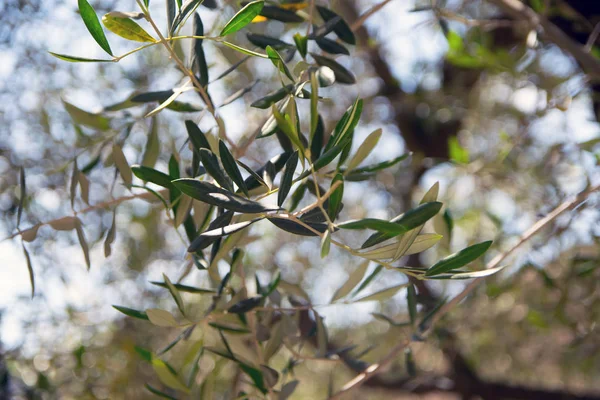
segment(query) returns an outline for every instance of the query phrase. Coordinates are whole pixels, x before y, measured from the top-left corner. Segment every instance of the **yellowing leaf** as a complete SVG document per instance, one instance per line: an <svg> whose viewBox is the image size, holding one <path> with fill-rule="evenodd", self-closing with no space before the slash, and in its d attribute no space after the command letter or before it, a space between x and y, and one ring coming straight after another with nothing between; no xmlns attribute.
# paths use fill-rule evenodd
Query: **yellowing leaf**
<svg viewBox="0 0 600 400"><path fill-rule="evenodd" d="M287 4L280 4L279 7L287 10L291 10L296 11L304 9L308 6L308 3L289 3Z"/></svg>
<svg viewBox="0 0 600 400"><path fill-rule="evenodd" d="M268 20L266 17L259 15L255 16L251 22L252 23L257 23L264 22Z"/></svg>
<svg viewBox="0 0 600 400"><path fill-rule="evenodd" d="M125 18L122 13L116 12L109 12L102 17L102 21L105 27L112 32L126 39L139 42L149 42L153 43L157 41L151 36L139 25L134 21L129 18Z"/></svg>

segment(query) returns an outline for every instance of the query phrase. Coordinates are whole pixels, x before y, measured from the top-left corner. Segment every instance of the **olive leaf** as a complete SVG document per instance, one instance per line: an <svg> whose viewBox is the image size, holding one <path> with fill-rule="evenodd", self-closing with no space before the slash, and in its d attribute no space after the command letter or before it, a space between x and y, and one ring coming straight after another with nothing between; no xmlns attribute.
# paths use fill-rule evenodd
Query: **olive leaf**
<svg viewBox="0 0 600 400"><path fill-rule="evenodd" d="M468 247L441 260L436 263L427 270L425 274L428 277L437 275L455 270L470 263L481 256L488 250L492 243L492 241L486 241Z"/></svg>
<svg viewBox="0 0 600 400"><path fill-rule="evenodd" d="M123 13L117 12L109 12L102 17L102 22L107 29L119 36L129 40L140 42L146 42L155 43L156 41L153 37L144 30L141 26L131 19L123 16Z"/></svg>
<svg viewBox="0 0 600 400"><path fill-rule="evenodd" d="M225 36L240 30L250 23L257 15L259 15L264 5L264 1L255 1L247 4L237 13L233 16L229 22L225 25L221 32L219 36Z"/></svg>
<svg viewBox="0 0 600 400"><path fill-rule="evenodd" d="M182 192L195 199L212 205L222 207L229 210L244 213L259 213L271 211L275 211L276 209L267 207L257 202L240 197L229 191L220 188L210 183L187 178L183 178L172 181L173 185Z"/></svg>
<svg viewBox="0 0 600 400"><path fill-rule="evenodd" d="M87 0L78 0L78 6L81 17L88 30L94 39L103 50L112 56L113 54L105 35L97 15L93 7L89 4Z"/></svg>

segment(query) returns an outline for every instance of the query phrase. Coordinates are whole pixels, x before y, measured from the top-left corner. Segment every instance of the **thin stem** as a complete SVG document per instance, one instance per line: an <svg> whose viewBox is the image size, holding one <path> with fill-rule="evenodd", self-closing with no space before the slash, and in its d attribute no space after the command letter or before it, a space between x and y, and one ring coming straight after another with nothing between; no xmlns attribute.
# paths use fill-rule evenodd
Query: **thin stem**
<svg viewBox="0 0 600 400"><path fill-rule="evenodd" d="M130 200L137 199L149 199L154 197L154 194L150 192L145 192L138 194L117 198L112 200L99 203L81 210L76 213L78 215L84 214L93 211L102 209L106 209L117 206L122 203ZM25 232L31 229L51 224L55 222L64 218L65 217L61 217L48 221L39 223L27 229L23 230L19 230L15 233L1 240L2 241L9 240L21 235ZM157 192L161 195L166 195L168 192L167 188Z"/></svg>
<svg viewBox="0 0 600 400"><path fill-rule="evenodd" d="M486 269L491 269L497 267L507 258L528 241L551 223L564 212L573 208L586 200L589 195L600 190L600 184L582 192L571 200L567 200L558 206L545 217L541 219L524 232L518 242L505 252L498 255L494 258L486 265ZM429 327L423 336L430 334L434 325L438 321L471 293L480 283L484 281L485 277L473 279L457 296L442 306L440 310L433 316Z"/></svg>
<svg viewBox="0 0 600 400"><path fill-rule="evenodd" d="M407 347L409 343L406 339L393 348L387 356L378 363L370 365L367 369L348 382L344 386L342 389L330 397L329 400L339 399L349 392L358 388L368 380L378 373L392 362L393 362L397 355Z"/></svg>
<svg viewBox="0 0 600 400"><path fill-rule="evenodd" d="M377 4L371 8L366 12L359 17L351 26L351 31L355 32L363 26L367 19L371 17L373 15L380 10L392 0L385 0L378 4Z"/></svg>
<svg viewBox="0 0 600 400"><path fill-rule="evenodd" d="M159 40L156 42L150 43L139 47L132 50L120 56L114 57L114 61L117 62L126 57L137 52L156 45L160 44Z"/></svg>

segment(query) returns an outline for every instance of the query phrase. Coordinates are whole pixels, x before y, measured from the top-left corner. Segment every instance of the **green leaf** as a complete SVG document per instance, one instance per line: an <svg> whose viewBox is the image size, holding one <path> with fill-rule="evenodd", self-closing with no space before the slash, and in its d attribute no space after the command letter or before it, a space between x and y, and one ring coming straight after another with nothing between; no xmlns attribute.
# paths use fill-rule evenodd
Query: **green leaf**
<svg viewBox="0 0 600 400"><path fill-rule="evenodd" d="M425 274L428 277L437 275L457 269L470 263L481 256L488 250L492 243L492 241L486 241L468 247L439 261L427 270Z"/></svg>
<svg viewBox="0 0 600 400"><path fill-rule="evenodd" d="M155 169L139 165L135 165L130 168L135 176L144 181L153 183L159 186L169 189L175 188L171 182L171 179L168 175L156 170Z"/></svg>
<svg viewBox="0 0 600 400"><path fill-rule="evenodd" d="M448 146L449 156L451 160L459 164L469 164L469 150L461 146L457 137L453 136L448 139Z"/></svg>
<svg viewBox="0 0 600 400"><path fill-rule="evenodd" d="M242 213L259 213L271 211L275 211L276 209L266 207L256 202L243 198L209 183L196 180L183 178L173 181L173 185L184 193L197 200L216 206L222 207L226 209Z"/></svg>
<svg viewBox="0 0 600 400"><path fill-rule="evenodd" d="M337 54L350 55L349 50L344 46L333 40L329 39L325 37L320 37L315 40L319 48L324 51L331 54Z"/></svg>
<svg viewBox="0 0 600 400"><path fill-rule="evenodd" d="M81 221L78 219L76 219L75 229L77 234L78 240L83 253L87 268L89 270L91 266L90 256L89 251L89 247L86 240Z"/></svg>
<svg viewBox="0 0 600 400"><path fill-rule="evenodd" d="M357 267L349 276L345 283L334 293L331 303L335 302L335 301L344 297L350 293L354 287L360 283L364 276L367 270L370 262L366 260Z"/></svg>
<svg viewBox="0 0 600 400"><path fill-rule="evenodd" d="M363 100L358 97L345 113L336 126L333 134L325 149L327 150L343 142L347 143L351 141L354 130L358 123L362 112L363 104Z"/></svg>
<svg viewBox="0 0 600 400"><path fill-rule="evenodd" d="M177 30L181 23L188 17L190 13L194 12L200 4L207 3L207 0L188 0L180 9L172 22L170 32L172 36Z"/></svg>
<svg viewBox="0 0 600 400"><path fill-rule="evenodd" d="M260 390L265 395L268 391L264 384L264 379L261 371L255 368L250 366L243 363L239 363L240 369L244 371L252 380L256 388Z"/></svg>
<svg viewBox="0 0 600 400"><path fill-rule="evenodd" d="M294 85L290 84L257 100L252 103L251 106L256 108L265 109L269 108L275 103L280 101L293 92L293 86Z"/></svg>
<svg viewBox="0 0 600 400"><path fill-rule="evenodd" d="M293 176L297 166L298 162L298 153L296 150L290 157L287 161L285 167L284 173L281 179L278 195L278 206L281 207L287 197L292 186L293 180Z"/></svg>
<svg viewBox="0 0 600 400"><path fill-rule="evenodd" d="M240 30L250 23L262 10L264 5L264 1L256 1L249 3L245 6L237 13L233 17L225 26L221 31L219 36L225 36Z"/></svg>
<svg viewBox="0 0 600 400"><path fill-rule="evenodd" d="M247 38L250 42L256 46L264 49L268 46L272 46L274 48L282 48L289 47L290 44L276 38L259 34L251 33L246 34Z"/></svg>
<svg viewBox="0 0 600 400"><path fill-rule="evenodd" d="M268 19L275 20L286 23L297 23L304 22L304 18L299 15L293 10L288 10L284 8L270 5L265 5L259 15L263 16Z"/></svg>
<svg viewBox="0 0 600 400"><path fill-rule="evenodd" d="M375 230L379 232L397 235L405 232L408 230L405 226L392 222L371 218L365 218L365 219L349 221L342 223L338 224L337 226L342 229L359 230L370 229Z"/></svg>
<svg viewBox="0 0 600 400"><path fill-rule="evenodd" d="M112 156L116 166L122 178L126 185L130 186L132 183L132 171L122 150L120 146L116 144L113 144L112 152Z"/></svg>
<svg viewBox="0 0 600 400"><path fill-rule="evenodd" d="M350 137L347 137L347 139L342 141L328 150L315 161L312 166L312 170L316 172L328 165L338 156L349 142ZM302 174L296 179L301 180L311 175L311 169L309 168Z"/></svg>
<svg viewBox="0 0 600 400"><path fill-rule="evenodd" d="M255 172L253 171L239 160L237 162L252 175L245 180L249 191L262 185L268 186L264 180L263 176L270 165L274 168L272 172L276 173L280 171L285 165L292 153L290 152L284 152L272 158L264 165L260 169ZM256 178L257 174L261 179Z"/></svg>
<svg viewBox="0 0 600 400"><path fill-rule="evenodd" d="M356 296L359 293L369 285L374 279L383 269L384 268L382 265L378 265L373 271L360 285L352 294L352 297Z"/></svg>
<svg viewBox="0 0 600 400"><path fill-rule="evenodd" d="M91 5L89 4L87 0L78 0L78 6L80 14L88 30L94 39L103 50L112 56L113 54L109 44L106 38L99 20L95 11Z"/></svg>
<svg viewBox="0 0 600 400"><path fill-rule="evenodd" d="M376 172L390 167L402 161L413 153L407 153L400 156L390 160L356 169L352 171L351 175L356 175L360 174Z"/></svg>
<svg viewBox="0 0 600 400"><path fill-rule="evenodd" d="M48 53L51 54L51 55L62 60L70 62L87 62L85 63L94 62L115 62L115 60L111 59L93 59L74 56L57 53L51 52Z"/></svg>
<svg viewBox="0 0 600 400"><path fill-rule="evenodd" d="M82 125L97 129L103 131L110 129L110 120L100 114L88 112L77 107L63 100L64 107L74 122L78 125Z"/></svg>
<svg viewBox="0 0 600 400"><path fill-rule="evenodd" d="M281 280L281 275L280 271L277 271L274 278L273 279L270 283L265 292L262 296L267 297L273 293L278 286Z"/></svg>
<svg viewBox="0 0 600 400"><path fill-rule="evenodd" d="M219 330L236 334L245 334L250 333L250 330L244 327L240 326L227 325L216 322L209 322L209 326Z"/></svg>
<svg viewBox="0 0 600 400"><path fill-rule="evenodd" d="M177 398L171 396L155 388L148 384L146 384L144 385L147 390L153 394L160 397L172 400L177 400Z"/></svg>
<svg viewBox="0 0 600 400"><path fill-rule="evenodd" d="M300 139L298 133L296 129L296 125L292 123L292 119L289 114L282 114L274 104L272 107L272 111L276 121L277 121L277 126L288 138L300 152L301 156L303 154L304 148L303 144ZM290 102L293 101L293 97L290 97Z"/></svg>
<svg viewBox="0 0 600 400"><path fill-rule="evenodd" d="M301 33L295 33L293 37L294 41L299 52L303 58L306 58L307 53L308 39L307 37L300 34Z"/></svg>
<svg viewBox="0 0 600 400"><path fill-rule="evenodd" d="M242 300L230 307L227 311L230 313L239 314L243 314L257 307L261 304L263 300L263 296L257 296Z"/></svg>
<svg viewBox="0 0 600 400"><path fill-rule="evenodd" d="M209 289L199 288L181 284L176 283L172 285L180 292L183 292L195 294L211 294L215 293L215 290ZM168 288L167 284L163 282L151 281L150 284L158 286L164 288Z"/></svg>
<svg viewBox="0 0 600 400"><path fill-rule="evenodd" d="M192 70L199 75L199 82L204 88L209 84L209 76L207 63L203 47L203 39L194 38L192 41ZM197 12L194 14L193 27L194 36L204 36L204 27L200 16Z"/></svg>
<svg viewBox="0 0 600 400"><path fill-rule="evenodd" d="M297 235L306 236L319 236L309 229L298 223L292 220L279 218L267 218L269 221L279 228L286 231ZM319 232L324 233L328 228L327 224L321 223L317 223L303 222L307 225Z"/></svg>
<svg viewBox="0 0 600 400"><path fill-rule="evenodd" d="M35 293L35 284L34 273L30 255L24 244L22 244L22 246L23 252L25 257L28 270L31 288L31 298L33 298Z"/></svg>
<svg viewBox="0 0 600 400"><path fill-rule="evenodd" d="M108 258L111 254L112 250L111 246L115 238L116 234L116 211L113 211L112 221L111 226L108 231L104 242L104 252L105 258Z"/></svg>
<svg viewBox="0 0 600 400"><path fill-rule="evenodd" d="M174 25L176 11L176 7L175 0L166 0L167 12L167 31L171 31Z"/></svg>
<svg viewBox="0 0 600 400"><path fill-rule="evenodd" d="M21 221L22 213L24 208L26 193L26 185L25 170L21 165L20 169L19 180L19 201L17 213L17 219L16 226L19 227ZM76 168L76 159L74 165ZM71 201L73 207L73 200L72 202Z"/></svg>
<svg viewBox="0 0 600 400"><path fill-rule="evenodd" d="M311 154L312 155L313 146L312 148L320 117L318 110L318 91L319 85L318 85L316 73L314 71L310 73L311 92L310 101L310 130ZM319 148L320 151L320 145Z"/></svg>
<svg viewBox="0 0 600 400"><path fill-rule="evenodd" d="M217 156L209 150L202 147L199 151L200 159L203 165L206 170L215 180L219 185L230 192L233 192L233 187L230 181L226 176L219 163Z"/></svg>
<svg viewBox="0 0 600 400"><path fill-rule="evenodd" d="M309 54L314 58L318 65L323 66L329 67L334 73L337 82L343 84L352 84L356 83L356 79L353 73L334 60L330 58L312 53Z"/></svg>
<svg viewBox="0 0 600 400"><path fill-rule="evenodd" d="M207 247L211 243L217 240L221 237L230 235L246 228L252 224L261 220L263 218L257 218L249 221L245 221L229 225L222 227L211 229L204 232L197 236L189 247L187 252L194 252Z"/></svg>
<svg viewBox="0 0 600 400"><path fill-rule="evenodd" d="M343 205L342 202L344 190L344 182L342 174L338 173L334 178L331 183L332 186L338 182L342 182L332 193L329 198L327 211L329 216L331 220L335 220L340 212Z"/></svg>
<svg viewBox="0 0 600 400"><path fill-rule="evenodd" d="M376 146L382 134L382 129L380 128L372 132L363 142L358 149L356 153L349 163L345 173L346 174L353 170L364 161Z"/></svg>
<svg viewBox="0 0 600 400"><path fill-rule="evenodd" d="M320 254L321 258L326 258L330 251L331 239L331 230L327 229L324 234L321 240L321 250Z"/></svg>
<svg viewBox="0 0 600 400"><path fill-rule="evenodd" d="M163 279L166 285L178 308L183 316L185 316L185 306L182 299L181 295L178 290L172 283L168 277L168 276L163 273Z"/></svg>
<svg viewBox="0 0 600 400"><path fill-rule="evenodd" d="M375 301L383 301L388 299L394 296L399 290L408 286L410 284L400 284L402 285L397 285L377 292L370 295L365 296L361 298L354 300L354 302Z"/></svg>
<svg viewBox="0 0 600 400"><path fill-rule="evenodd" d="M153 168L158 158L160 150L160 143L158 135L158 123L155 118L152 118L150 130L142 159L142 165L146 167Z"/></svg>
<svg viewBox="0 0 600 400"><path fill-rule="evenodd" d="M210 145L204 133L200 129L194 122L190 120L186 120L185 124L188 135L193 146L197 150L203 148L211 150Z"/></svg>
<svg viewBox="0 0 600 400"><path fill-rule="evenodd" d="M311 160L314 164L320 157L323 146L325 133L324 130L325 130L323 120L321 116L317 114L316 126L314 131L311 131L310 149L311 155ZM313 123L311 114L311 124Z"/></svg>
<svg viewBox="0 0 600 400"><path fill-rule="evenodd" d="M306 183L303 182L298 186L294 192L291 197L291 203L288 209L292 213L297 207L304 197L307 187Z"/></svg>
<svg viewBox="0 0 600 400"><path fill-rule="evenodd" d="M253 184L254 188L261 186L268 187L268 185L267 184L259 174L241 161L236 159L236 163L239 165L251 175L250 177L245 180L245 183L248 188L250 182Z"/></svg>
<svg viewBox="0 0 600 400"><path fill-rule="evenodd" d="M292 75L280 54L271 46L266 46L266 52L269 58L279 71L285 74L290 80L294 81L295 79L293 75Z"/></svg>
<svg viewBox="0 0 600 400"><path fill-rule="evenodd" d="M420 205L391 220L391 222L403 226L406 232L423 224L437 214L442 207L442 203L438 202L429 202ZM372 235L365 241L361 247L363 249L367 248L392 238L397 235L392 233L377 233Z"/></svg>
<svg viewBox="0 0 600 400"><path fill-rule="evenodd" d="M268 59L266 58L270 58L265 54L259 53L239 46L234 44L227 41L221 41L220 43L237 51L244 54L248 55Z"/></svg>
<svg viewBox="0 0 600 400"><path fill-rule="evenodd" d="M147 42L154 43L157 41L138 24L130 18L124 18L122 13L118 12L109 12L103 16L102 21L105 27L112 32L119 36L132 41L141 42Z"/></svg>
<svg viewBox="0 0 600 400"><path fill-rule="evenodd" d="M453 280L460 279L468 279L479 278L489 276L495 274L507 266L503 265L498 267L476 271L461 272L457 271L446 274L442 274L433 276L428 279L455 279Z"/></svg>
<svg viewBox="0 0 600 400"><path fill-rule="evenodd" d="M130 317L136 318L144 320L149 320L149 319L146 313L133 309L125 307L113 305L112 307L118 311Z"/></svg>
<svg viewBox="0 0 600 400"><path fill-rule="evenodd" d="M165 100L157 107L145 115L146 119L157 114L166 108L174 108L177 112L182 107L192 107L191 105L184 103L180 103L177 106L176 100L181 94L185 92L193 89L193 87L187 86L173 90L173 94Z"/></svg>
<svg viewBox="0 0 600 400"><path fill-rule="evenodd" d="M247 187L235 160L235 159L225 144L221 139L219 142L219 152L223 166L225 170L229 176L233 181L243 192L247 197L249 196Z"/></svg>
<svg viewBox="0 0 600 400"><path fill-rule="evenodd" d="M345 42L354 45L356 41L355 37L350 27L341 17L339 22L334 25L334 31L339 38ZM321 6L316 6L317 10L324 21L329 21L340 16L328 8Z"/></svg>
<svg viewBox="0 0 600 400"><path fill-rule="evenodd" d="M416 292L415 287L412 283L407 288L407 302L410 320L412 325L416 322L417 314L417 307Z"/></svg>

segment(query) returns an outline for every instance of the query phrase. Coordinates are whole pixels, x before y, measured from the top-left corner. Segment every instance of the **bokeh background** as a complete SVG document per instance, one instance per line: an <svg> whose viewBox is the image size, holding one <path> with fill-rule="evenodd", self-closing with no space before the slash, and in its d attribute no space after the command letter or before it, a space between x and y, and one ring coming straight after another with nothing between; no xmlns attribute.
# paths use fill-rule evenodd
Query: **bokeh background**
<svg viewBox="0 0 600 400"><path fill-rule="evenodd" d="M508 18L485 1L471 0L438 2L439 10L413 11L430 3L394 0L368 18L357 31L358 45L337 60L356 73L358 84L323 90L329 99L320 109L330 128L357 95L365 99L365 109L356 136L361 139L380 126L384 135L369 161L383 161L411 151L414 156L368 182L346 183L343 219L366 217L391 218L411 206L436 182L440 181L440 197L455 227L437 247L401 262L422 267L471 243L492 239L496 242L488 257L510 247L529 226L569 197L600 181L600 135L591 83L569 55ZM30 300L29 276L19 238L0 241L0 398L87 399L150 399L142 384L157 380L134 346L157 350L174 337L174 332L122 317L110 305L174 308L166 294L148 282L167 274L174 280L183 274L185 246L157 204L135 200L121 204L115 211L117 233L110 258L105 258L102 243L114 217L111 209L81 214L91 254L91 268L88 272L75 232L57 232L48 226L41 227L35 240L27 245L36 277L36 296ZM498 395L509 393L516 398L544 398L575 393L600 394L600 208L597 194L525 245L500 274L492 277L446 318L434 337L414 347L418 377L408 378L401 359L385 375L354 394L355 398L464 398L477 384ZM19 167L25 167L27 182L26 209L21 227L71 214L69 182L74 157L81 168L105 152L122 125L103 133L75 129L62 100L92 112L127 98L134 91L168 90L182 78L164 50L157 46L113 64L70 64L51 57L47 51L103 58L79 17L75 0L3 0L0 11L0 240L16 232L16 212L19 201ZM324 317L333 343L356 345L368 362L381 358L407 332L371 315L380 312L399 321L406 319L405 292L385 302L327 306L328 300L359 262L334 249L325 260L319 257L319 240L291 237L266 222L254 225L244 262L249 277L255 273L266 283L277 269L285 280L302 286ZM216 105L238 90L252 86L251 92L219 110L232 139L241 141L259 127L267 114L248 105L278 86L269 60L249 59L233 73L209 86ZM187 139L182 114L166 110L152 121L139 118L150 109L141 109L123 118L138 118L123 150L130 164L139 163L152 131L156 132L161 152L155 168L165 170L171 151L178 150L184 160L192 156L181 149ZM292 398L323 399L330 387L339 388L354 375L343 361L303 361L294 370L303 383ZM206 357L200 368L209 383L203 398L236 398L228 385L233 373L225 361ZM126 188L113 184L116 169L109 162L89 172L91 205L129 194ZM205 43L210 71L213 78L243 57L228 48ZM240 6L231 1L220 1L218 10L199 9L208 32L216 32ZM377 2L349 0L327 2L352 24ZM421 303L432 304L461 290L464 283L452 282L420 288ZM272 138L255 141L244 160L253 165L281 152L277 141ZM294 29L272 20L248 28L291 42ZM92 1L98 13L136 10L135 0ZM376 276L370 291L406 281L405 275L385 270ZM133 49L131 44L114 36L108 36L116 55ZM152 1L151 9L160 26L166 25L163 1ZM193 271L186 280L203 287L209 283L203 271ZM444 234L445 225L438 219L427 230ZM203 307L210 300L198 295L185 299ZM243 32L236 35L235 42L251 47ZM452 40L444 33L443 24L457 36ZM215 127L205 119L200 124L206 131ZM199 103L192 93L181 98ZM74 210L87 207L78 199ZM188 44L179 50L188 55Z"/></svg>

